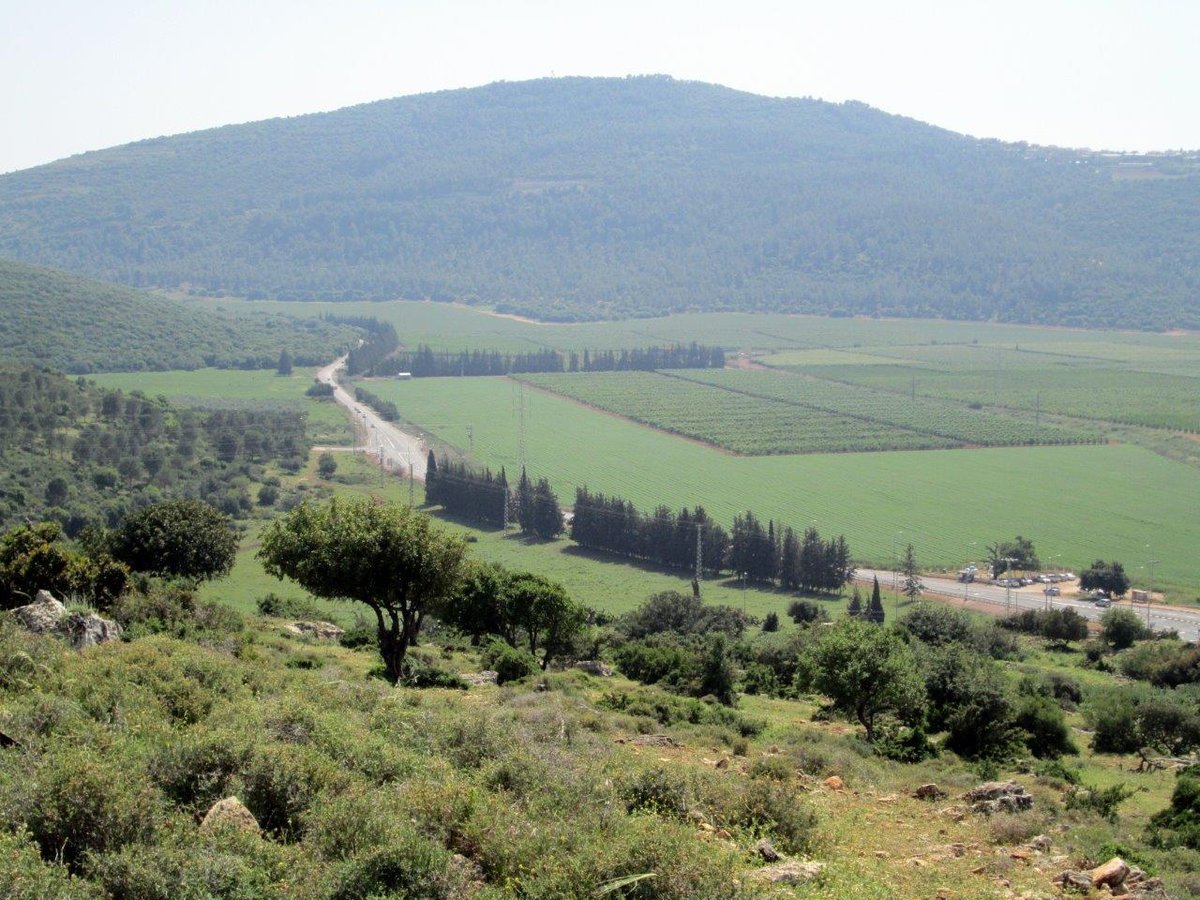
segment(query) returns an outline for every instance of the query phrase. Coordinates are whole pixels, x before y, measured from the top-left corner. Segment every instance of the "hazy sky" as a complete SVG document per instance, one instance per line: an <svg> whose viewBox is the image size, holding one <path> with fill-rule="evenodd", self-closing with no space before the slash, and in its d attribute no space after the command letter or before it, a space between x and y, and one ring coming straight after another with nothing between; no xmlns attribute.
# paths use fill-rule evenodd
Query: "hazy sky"
<svg viewBox="0 0 1200 900"><path fill-rule="evenodd" d="M972 135L1071 146L1135 150L1200 148L1200 0L826 0L814 2L595 0L589 2L360 0L222 0L163 2L123 0L0 0L0 173L91 149L223 124L332 109L359 102L433 90L556 75L670 74L775 96L812 96L836 101L851 99Z"/></svg>

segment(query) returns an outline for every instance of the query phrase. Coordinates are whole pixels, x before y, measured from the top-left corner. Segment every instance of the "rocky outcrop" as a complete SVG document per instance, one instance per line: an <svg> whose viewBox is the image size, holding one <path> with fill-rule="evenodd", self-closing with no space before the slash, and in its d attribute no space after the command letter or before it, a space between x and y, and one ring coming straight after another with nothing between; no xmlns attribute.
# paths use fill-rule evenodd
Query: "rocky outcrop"
<svg viewBox="0 0 1200 900"><path fill-rule="evenodd" d="M77 650L114 640L120 640L122 633L121 626L114 621L105 619L92 613L70 613L60 622L59 633L66 638L73 648Z"/></svg>
<svg viewBox="0 0 1200 900"><path fill-rule="evenodd" d="M1087 894L1093 889L1102 889L1105 896L1120 896L1138 900L1169 900L1160 878L1148 877L1144 871L1136 867L1131 867L1119 857L1115 857L1090 871L1064 871L1053 880L1065 889Z"/></svg>
<svg viewBox="0 0 1200 900"><path fill-rule="evenodd" d="M748 877L772 884L790 885L806 883L819 877L825 867L825 863L808 861L790 860L761 868L750 873Z"/></svg>
<svg viewBox="0 0 1200 900"><path fill-rule="evenodd" d="M289 624L284 628L288 633L318 640L339 640L344 634L344 630L333 623L321 621L302 621Z"/></svg>
<svg viewBox="0 0 1200 900"><path fill-rule="evenodd" d="M49 591L40 590L33 603L12 610L11 615L27 630L36 634L52 634L65 638L75 650L79 650L105 642L120 639L122 630L119 624L92 613L69 612Z"/></svg>
<svg viewBox="0 0 1200 900"><path fill-rule="evenodd" d="M485 670L477 673L468 673L461 676L466 683L470 686L476 687L488 685L498 685L498 672L490 670Z"/></svg>
<svg viewBox="0 0 1200 900"><path fill-rule="evenodd" d="M1011 781L1004 782L988 782L980 785L966 793L963 798L970 804L973 812L985 814L992 814L1002 812L1014 813L1031 809L1033 804L1033 798L1022 785Z"/></svg>
<svg viewBox="0 0 1200 900"><path fill-rule="evenodd" d="M49 591L39 590L33 603L13 609L10 614L27 630L36 634L47 634L57 632L60 622L68 615L65 607Z"/></svg>
<svg viewBox="0 0 1200 900"><path fill-rule="evenodd" d="M614 675L614 670L603 662L596 660L584 660L575 662L574 668L588 674L603 677L610 677Z"/></svg>
<svg viewBox="0 0 1200 900"><path fill-rule="evenodd" d="M934 801L942 799L948 795L936 783L930 783L919 786L911 793L914 799L930 801Z"/></svg>
<svg viewBox="0 0 1200 900"><path fill-rule="evenodd" d="M236 797L229 797L215 802L205 815L199 826L200 833L210 833L227 828L259 834L260 830L259 823L247 807Z"/></svg>

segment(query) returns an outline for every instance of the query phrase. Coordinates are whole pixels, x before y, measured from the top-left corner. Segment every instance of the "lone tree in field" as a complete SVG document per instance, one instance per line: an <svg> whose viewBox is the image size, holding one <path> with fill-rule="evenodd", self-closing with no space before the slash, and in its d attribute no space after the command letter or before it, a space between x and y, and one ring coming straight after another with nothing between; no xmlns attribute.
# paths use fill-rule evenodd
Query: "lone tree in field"
<svg viewBox="0 0 1200 900"><path fill-rule="evenodd" d="M280 353L277 365L277 374L280 376L291 376L293 372L292 358L289 352L285 347Z"/></svg>
<svg viewBox="0 0 1200 900"><path fill-rule="evenodd" d="M225 576L232 567L237 551L237 537L228 516L202 501L181 499L167 501L146 507L128 516L109 538L109 550L113 557L135 571L164 576L174 576L199 582Z"/></svg>
<svg viewBox="0 0 1200 900"><path fill-rule="evenodd" d="M428 516L405 507L366 500L334 500L324 504L304 503L265 531L259 555L268 574L290 578L316 596L331 600L352 600L366 604L375 613L380 651L388 679L394 683L403 678L406 652L418 636L425 616L454 593L464 569L465 541L436 527Z"/></svg>

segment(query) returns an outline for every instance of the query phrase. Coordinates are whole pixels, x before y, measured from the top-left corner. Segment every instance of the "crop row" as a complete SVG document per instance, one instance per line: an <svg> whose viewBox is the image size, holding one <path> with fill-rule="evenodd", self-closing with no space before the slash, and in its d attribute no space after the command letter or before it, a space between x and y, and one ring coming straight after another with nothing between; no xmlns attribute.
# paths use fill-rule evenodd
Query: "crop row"
<svg viewBox="0 0 1200 900"><path fill-rule="evenodd" d="M922 433L814 408L802 408L767 398L748 396L718 387L660 374L635 372L627 373L550 374L522 376L523 381L654 427L748 455L946 448L961 443L938 435Z"/></svg>
<svg viewBox="0 0 1200 900"><path fill-rule="evenodd" d="M1035 410L1093 420L1196 432L1200 430L1200 378L1187 375L1108 369L1081 369L1076 367L924 369L914 371L911 366L852 365L787 368L791 371L901 394L911 393L914 379L917 397L945 399L967 404L974 402L1027 411Z"/></svg>
<svg viewBox="0 0 1200 900"><path fill-rule="evenodd" d="M1080 443L1096 440L1097 436L1077 429L1040 425L1035 422L971 409L964 405L918 396L900 395L853 385L783 373L727 369L686 375L689 380L711 385L757 398L765 398L806 408L812 408L936 436L955 442L979 446L999 446Z"/></svg>

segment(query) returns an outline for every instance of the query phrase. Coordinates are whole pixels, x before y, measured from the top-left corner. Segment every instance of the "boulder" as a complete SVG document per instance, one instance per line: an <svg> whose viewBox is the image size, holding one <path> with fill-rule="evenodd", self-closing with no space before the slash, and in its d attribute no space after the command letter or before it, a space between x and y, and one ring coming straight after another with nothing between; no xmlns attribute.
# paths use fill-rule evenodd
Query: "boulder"
<svg viewBox="0 0 1200 900"><path fill-rule="evenodd" d="M66 638L73 648L77 650L114 640L120 640L122 633L121 626L117 623L94 614L69 613L60 623L59 632Z"/></svg>
<svg viewBox="0 0 1200 900"><path fill-rule="evenodd" d="M60 621L68 615L65 607L47 591L39 590L33 603L13 609L12 614L22 626L32 633L38 634L57 633Z"/></svg>
<svg viewBox="0 0 1200 900"><path fill-rule="evenodd" d="M782 860L782 855L778 852L769 839L763 838L753 848L755 853L768 863L774 863Z"/></svg>
<svg viewBox="0 0 1200 900"><path fill-rule="evenodd" d="M789 885L806 883L819 877L826 864L819 862L808 862L793 860L763 867L751 873L749 877L772 884L780 884Z"/></svg>
<svg viewBox="0 0 1200 900"><path fill-rule="evenodd" d="M610 677L614 675L614 670L603 662L595 660L585 660L583 661L578 661L574 664L574 668L588 674L603 677Z"/></svg>
<svg viewBox="0 0 1200 900"><path fill-rule="evenodd" d="M1093 886L1107 885L1113 887L1123 884L1126 878L1130 873L1130 868L1120 857L1115 857L1090 872L1090 878Z"/></svg>
<svg viewBox="0 0 1200 900"><path fill-rule="evenodd" d="M292 623L284 627L286 632L296 635L311 638L318 640L339 640L344 634L344 630L332 623L321 621L302 621Z"/></svg>
<svg viewBox="0 0 1200 900"><path fill-rule="evenodd" d="M834 775L827 778L823 783L828 789L835 791L841 791L845 789L845 785L843 780L840 776Z"/></svg>
<svg viewBox="0 0 1200 900"><path fill-rule="evenodd" d="M971 809L976 813L991 814L1001 812L1017 812L1032 809L1033 799L1022 785L1012 781L984 783L969 791L962 798L971 804Z"/></svg>
<svg viewBox="0 0 1200 900"><path fill-rule="evenodd" d="M1060 885L1065 889L1074 891L1085 894L1090 892L1092 884L1091 880L1088 874L1074 871L1064 871L1054 879L1054 882Z"/></svg>
<svg viewBox="0 0 1200 900"><path fill-rule="evenodd" d="M462 675L463 680L466 681L468 685L477 687L481 686L498 684L498 672L490 670L485 670L478 673L470 673Z"/></svg>
<svg viewBox="0 0 1200 900"><path fill-rule="evenodd" d="M1051 840L1047 835L1041 834L1031 839L1026 846L1031 850L1044 853L1049 851L1052 844Z"/></svg>
<svg viewBox="0 0 1200 900"><path fill-rule="evenodd" d="M933 783L918 786L912 793L913 798L920 800L934 801L939 800L947 796L946 792Z"/></svg>
<svg viewBox="0 0 1200 900"><path fill-rule="evenodd" d="M259 824L254 816L246 806L236 797L229 797L215 802L205 815L199 827L200 833L208 833L227 828L258 834L260 830Z"/></svg>
<svg viewBox="0 0 1200 900"><path fill-rule="evenodd" d="M92 613L67 612L63 604L48 591L40 590L33 603L12 610L12 614L20 624L32 633L57 635L65 638L76 650L113 640L121 639L122 630L119 624Z"/></svg>

